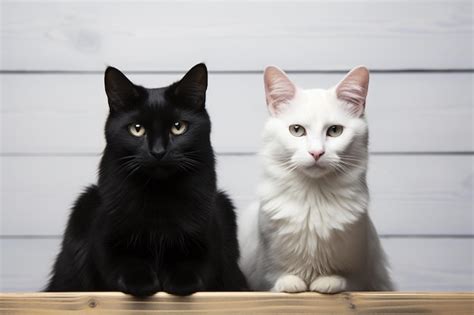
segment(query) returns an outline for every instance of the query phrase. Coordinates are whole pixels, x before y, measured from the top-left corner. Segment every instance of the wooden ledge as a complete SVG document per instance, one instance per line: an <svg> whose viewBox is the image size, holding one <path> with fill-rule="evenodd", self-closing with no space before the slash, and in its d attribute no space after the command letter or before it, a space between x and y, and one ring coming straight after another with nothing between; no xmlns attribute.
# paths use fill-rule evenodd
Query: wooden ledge
<svg viewBox="0 0 474 315"><path fill-rule="evenodd" d="M63 315L74 314L249 314L288 314L292 313L305 314L452 314L474 314L474 292L459 293L389 292L350 292L332 295L325 295L314 293L305 293L293 294L262 292L238 292L226 293L214 292L198 293L188 297L177 297L163 293L159 293L147 299L137 299L121 293L111 292L89 293L0 293L0 314L10 315L17 314L59 314Z"/></svg>

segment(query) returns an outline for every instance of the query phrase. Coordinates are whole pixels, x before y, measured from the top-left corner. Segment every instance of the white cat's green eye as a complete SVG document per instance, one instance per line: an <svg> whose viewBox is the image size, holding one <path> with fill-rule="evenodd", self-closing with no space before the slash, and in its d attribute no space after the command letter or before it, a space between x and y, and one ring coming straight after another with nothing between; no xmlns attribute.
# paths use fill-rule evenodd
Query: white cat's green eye
<svg viewBox="0 0 474 315"><path fill-rule="evenodd" d="M289 130L292 135L296 137L300 137L305 135L306 134L306 130L301 125L295 124L294 125L290 125Z"/></svg>
<svg viewBox="0 0 474 315"><path fill-rule="evenodd" d="M186 122L182 121L178 121L174 122L171 128L171 133L176 136L181 135L186 132L188 125Z"/></svg>
<svg viewBox="0 0 474 315"><path fill-rule="evenodd" d="M333 137L337 137L341 135L343 131L343 126L339 125L332 125L334 126L330 126L327 130L327 136Z"/></svg>
<svg viewBox="0 0 474 315"><path fill-rule="evenodd" d="M141 137L146 134L144 133L146 132L144 127L142 125L133 123L129 125L128 129L131 135L135 136L136 137Z"/></svg>

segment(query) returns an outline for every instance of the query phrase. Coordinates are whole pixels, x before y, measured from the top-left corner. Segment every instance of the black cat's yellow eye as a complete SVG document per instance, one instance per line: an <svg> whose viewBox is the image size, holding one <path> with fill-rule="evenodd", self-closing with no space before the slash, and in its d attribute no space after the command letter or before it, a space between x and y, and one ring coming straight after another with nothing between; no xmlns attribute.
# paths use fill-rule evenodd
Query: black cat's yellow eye
<svg viewBox="0 0 474 315"><path fill-rule="evenodd" d="M144 133L146 132L144 127L142 125L138 124L130 124L128 128L130 134L136 137L141 137L146 134Z"/></svg>
<svg viewBox="0 0 474 315"><path fill-rule="evenodd" d="M332 125L334 126L330 126L327 130L327 136L333 137L337 137L341 135L343 131L343 126L339 125Z"/></svg>
<svg viewBox="0 0 474 315"><path fill-rule="evenodd" d="M175 122L174 122L171 128L171 133L176 136L181 135L187 131L188 124L186 123L188 122L181 121L177 121Z"/></svg>
<svg viewBox="0 0 474 315"><path fill-rule="evenodd" d="M292 135L296 137L301 137L305 135L306 134L306 130L301 125L295 124L294 125L290 125L289 130Z"/></svg>

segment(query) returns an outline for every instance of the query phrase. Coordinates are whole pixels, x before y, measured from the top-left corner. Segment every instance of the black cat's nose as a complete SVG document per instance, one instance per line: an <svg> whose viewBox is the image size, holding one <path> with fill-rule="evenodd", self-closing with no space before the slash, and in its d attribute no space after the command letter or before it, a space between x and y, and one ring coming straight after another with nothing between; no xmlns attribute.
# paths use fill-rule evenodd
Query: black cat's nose
<svg viewBox="0 0 474 315"><path fill-rule="evenodd" d="M156 159L161 160L165 154L166 152L166 151L163 147L159 146L160 147L154 146L150 151L151 155Z"/></svg>

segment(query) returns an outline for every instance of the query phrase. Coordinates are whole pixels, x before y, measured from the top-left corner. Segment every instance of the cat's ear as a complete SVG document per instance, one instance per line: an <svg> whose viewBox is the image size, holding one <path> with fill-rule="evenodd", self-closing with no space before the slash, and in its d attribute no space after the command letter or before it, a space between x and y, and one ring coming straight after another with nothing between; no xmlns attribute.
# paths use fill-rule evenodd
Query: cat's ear
<svg viewBox="0 0 474 315"><path fill-rule="evenodd" d="M134 104L139 97L139 92L137 87L119 70L113 67L108 66L106 70L104 77L105 89L108 99L109 106L111 110L123 110L130 106Z"/></svg>
<svg viewBox="0 0 474 315"><path fill-rule="evenodd" d="M359 117L363 114L365 107L366 99L368 91L369 81L369 72L367 68L363 66L360 66L353 69L347 74L343 80L338 83L335 89L337 98L345 102L349 105L351 113Z"/></svg>
<svg viewBox="0 0 474 315"><path fill-rule="evenodd" d="M208 73L206 65L204 63L200 63L191 68L184 76L180 81L176 83L176 87L174 91L175 95L184 102L184 103L197 109L202 109L205 105L206 93L208 82Z"/></svg>
<svg viewBox="0 0 474 315"><path fill-rule="evenodd" d="M266 98L266 102L270 113L274 116L278 114L288 102L294 98L296 93L296 87L287 76L284 71L274 66L266 66L264 73L264 81Z"/></svg>

